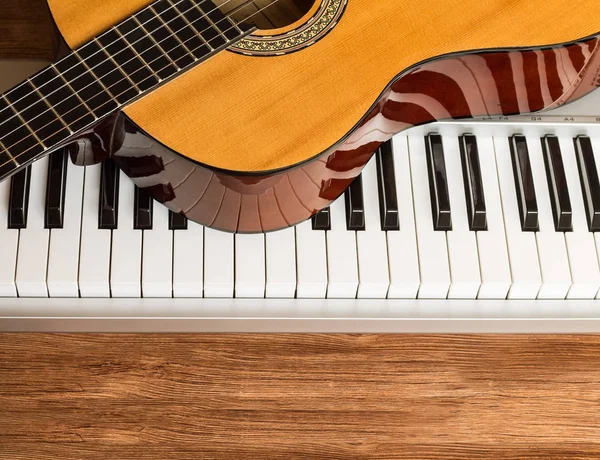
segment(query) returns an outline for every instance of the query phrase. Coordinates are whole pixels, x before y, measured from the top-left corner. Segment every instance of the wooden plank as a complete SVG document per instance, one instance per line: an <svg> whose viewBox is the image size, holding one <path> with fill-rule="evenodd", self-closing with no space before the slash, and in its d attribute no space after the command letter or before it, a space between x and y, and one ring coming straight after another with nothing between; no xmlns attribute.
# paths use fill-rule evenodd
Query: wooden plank
<svg viewBox="0 0 600 460"><path fill-rule="evenodd" d="M80 335L0 334L0 458L14 459L121 458L302 458L437 459L598 458L600 454L600 369L600 336L525 336L286 335Z"/></svg>

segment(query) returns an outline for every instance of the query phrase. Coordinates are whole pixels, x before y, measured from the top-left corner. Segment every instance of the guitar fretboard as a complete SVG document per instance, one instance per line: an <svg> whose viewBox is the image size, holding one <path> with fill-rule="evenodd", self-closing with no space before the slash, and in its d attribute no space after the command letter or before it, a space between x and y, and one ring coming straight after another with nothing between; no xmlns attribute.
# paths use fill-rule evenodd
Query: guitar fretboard
<svg viewBox="0 0 600 460"><path fill-rule="evenodd" d="M251 32L253 28L250 24L238 23L226 16L210 0L159 0L87 43L58 62L48 67L0 97L0 180L64 142L69 138L181 72L206 59Z"/></svg>

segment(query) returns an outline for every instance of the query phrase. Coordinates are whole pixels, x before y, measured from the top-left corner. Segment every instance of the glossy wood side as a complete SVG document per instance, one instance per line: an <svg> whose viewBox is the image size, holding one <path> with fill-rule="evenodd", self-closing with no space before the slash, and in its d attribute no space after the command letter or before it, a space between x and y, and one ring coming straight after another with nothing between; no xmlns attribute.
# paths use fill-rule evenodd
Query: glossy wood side
<svg viewBox="0 0 600 460"><path fill-rule="evenodd" d="M158 143L125 116L120 116L115 121L113 128L102 133L95 131L102 139L113 140L111 152L116 163L141 188L170 209L206 226L230 232L249 233L271 231L291 226L307 219L344 192L361 168L330 169L325 159L310 162L305 166L276 174L252 177L238 176L216 171L193 163ZM73 151L75 162L79 164L89 163L85 159L99 160L102 152L95 154L88 144L80 142L77 149Z"/></svg>
<svg viewBox="0 0 600 460"><path fill-rule="evenodd" d="M349 138L335 145L321 156L296 167L272 173L249 175L217 170L191 161L158 142L125 115L116 117L114 127L103 136L107 141L114 140L109 150L123 170L141 187L171 209L203 225L233 232L264 232L294 225L307 219L338 197L361 171L376 149L395 133L440 119L470 117L474 112L495 115L528 112L563 104L587 94L597 86L596 76L600 70L600 39L594 37L584 42L560 47L533 50L475 54L433 61L395 81L363 123ZM574 82L566 91L563 85L565 78ZM511 67L510 62L524 63L518 69ZM571 72L560 73L563 68L572 68Z"/></svg>
<svg viewBox="0 0 600 460"><path fill-rule="evenodd" d="M591 459L600 458L600 369L600 336L557 335L467 336L351 335L77 335L5 334L0 336L0 457L7 460L122 459L323 459L440 460L461 459Z"/></svg>
<svg viewBox="0 0 600 460"><path fill-rule="evenodd" d="M255 58L229 53L219 55L127 108L126 113L147 132L169 147L200 162L224 169L242 171L263 171L293 165L326 151L352 130L398 73L419 62L442 54L472 49L518 47L568 42L600 31L600 4L595 0L578 0L569 4L556 0L516 0L509 2L482 2L478 0L454 0L436 3L434 8L429 2L350 0L344 16L332 33L312 46L299 52L271 58ZM77 45L146 2L142 0L127 2L116 0L50 0L57 22L71 45Z"/></svg>
<svg viewBox="0 0 600 460"><path fill-rule="evenodd" d="M0 5L0 59L12 58L53 60L57 56L59 39L48 8L46 0L1 0Z"/></svg>

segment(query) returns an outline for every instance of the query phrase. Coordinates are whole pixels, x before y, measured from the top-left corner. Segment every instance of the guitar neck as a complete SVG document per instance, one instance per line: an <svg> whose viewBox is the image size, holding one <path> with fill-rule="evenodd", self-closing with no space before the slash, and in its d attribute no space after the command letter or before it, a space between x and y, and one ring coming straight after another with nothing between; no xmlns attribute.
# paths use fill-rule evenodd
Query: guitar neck
<svg viewBox="0 0 600 460"><path fill-rule="evenodd" d="M201 0L159 0L85 44L62 59L0 96L0 181L44 155L70 142L103 119L138 98L239 40L255 29L249 24L236 22L219 11L212 2Z"/></svg>

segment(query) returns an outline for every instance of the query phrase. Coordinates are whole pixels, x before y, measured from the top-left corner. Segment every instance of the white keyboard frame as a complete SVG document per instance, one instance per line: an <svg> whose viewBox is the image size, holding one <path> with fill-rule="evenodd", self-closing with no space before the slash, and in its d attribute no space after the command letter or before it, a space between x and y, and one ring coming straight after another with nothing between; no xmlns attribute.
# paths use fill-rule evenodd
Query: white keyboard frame
<svg viewBox="0 0 600 460"><path fill-rule="evenodd" d="M204 299L90 299L23 298L19 299L0 299L0 332L37 332L204 333L211 332L234 333L515 333L600 333L600 301L557 301L535 300L531 301L437 300L352 300Z"/></svg>

